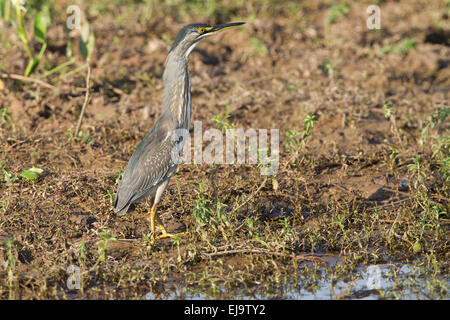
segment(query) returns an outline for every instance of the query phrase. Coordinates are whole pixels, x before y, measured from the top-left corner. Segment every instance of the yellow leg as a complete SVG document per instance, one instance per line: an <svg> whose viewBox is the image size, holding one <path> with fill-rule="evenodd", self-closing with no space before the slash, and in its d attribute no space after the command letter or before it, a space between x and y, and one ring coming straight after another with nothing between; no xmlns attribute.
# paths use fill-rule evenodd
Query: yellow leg
<svg viewBox="0 0 450 320"><path fill-rule="evenodd" d="M158 214L156 214L156 221L157 223L159 228L161 229L162 233L161 235L155 238L155 240L161 239L169 237L171 238L175 238L184 234L184 232L175 234L167 233L161 220L160 219Z"/></svg>
<svg viewBox="0 0 450 320"><path fill-rule="evenodd" d="M154 204L151 209L150 216L150 224L151 232L154 236L155 232L155 227L154 220L156 212L156 205Z"/></svg>
<svg viewBox="0 0 450 320"><path fill-rule="evenodd" d="M154 240L165 238L169 237L174 238L178 236L184 234L182 233L174 234L170 234L165 230L164 226L161 221L157 212L156 211L156 207L166 187L169 182L169 179L167 179L157 188L153 202L153 207L152 205L150 220L152 236ZM155 238L155 219L158 226L161 230L162 234L159 236Z"/></svg>

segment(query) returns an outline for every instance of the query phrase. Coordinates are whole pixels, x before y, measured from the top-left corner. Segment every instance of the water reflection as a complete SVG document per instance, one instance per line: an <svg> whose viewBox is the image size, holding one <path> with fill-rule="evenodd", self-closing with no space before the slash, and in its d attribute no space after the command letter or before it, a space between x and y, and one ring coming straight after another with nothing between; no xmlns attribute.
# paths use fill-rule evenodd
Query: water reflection
<svg viewBox="0 0 450 320"><path fill-rule="evenodd" d="M187 289L180 284L171 284L162 294L147 293L144 298L149 300L158 299L186 299L190 300L209 299L288 299L296 300L305 299L370 299L431 299L442 298L442 294L436 296L429 282L433 280L422 277L416 269L409 265L390 265L374 265L356 268L355 272L346 279L335 279L322 268L317 272L314 282L307 276L302 276L297 279L290 280L280 286L256 285L250 288L241 288L237 287L227 288L219 283L215 289L215 293L211 295L211 288L200 287L193 289ZM448 288L449 278L440 277L438 281L443 281ZM337 258L333 263L340 263Z"/></svg>

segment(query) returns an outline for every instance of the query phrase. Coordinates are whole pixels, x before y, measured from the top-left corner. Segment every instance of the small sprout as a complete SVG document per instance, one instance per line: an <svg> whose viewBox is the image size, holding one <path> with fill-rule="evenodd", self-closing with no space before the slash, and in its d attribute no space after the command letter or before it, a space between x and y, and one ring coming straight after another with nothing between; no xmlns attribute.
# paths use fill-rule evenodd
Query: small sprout
<svg viewBox="0 0 450 320"><path fill-rule="evenodd" d="M254 238L258 239L260 235L257 229L257 219L254 217L250 217L246 219L246 223L248 228L248 237L250 238Z"/></svg>
<svg viewBox="0 0 450 320"><path fill-rule="evenodd" d="M323 63L322 68L323 73L329 76L329 77L333 77L335 69L335 68L328 60Z"/></svg>
<svg viewBox="0 0 450 320"><path fill-rule="evenodd" d="M406 54L411 50L415 49L417 42L414 38L405 38L400 44L399 50L401 54L405 55Z"/></svg>
<svg viewBox="0 0 450 320"><path fill-rule="evenodd" d="M227 121L228 118L230 118L229 107L230 109L230 104L227 104L225 110L212 118L211 120L212 120L217 123L216 124L217 128L223 132L227 130L232 129L234 128L234 124L231 122Z"/></svg>
<svg viewBox="0 0 450 320"><path fill-rule="evenodd" d="M115 199L114 192L110 190L107 190L107 197L109 198L111 206L114 202L114 197Z"/></svg>
<svg viewBox="0 0 450 320"><path fill-rule="evenodd" d="M440 166L439 171L443 176L446 182L450 182L450 157L448 156L442 159L443 162L441 168Z"/></svg>
<svg viewBox="0 0 450 320"><path fill-rule="evenodd" d="M195 201L194 199L193 215L200 227L204 226L205 225L209 222L210 218L212 215L211 208L210 210L209 205L211 201L207 199L206 198L203 193L202 186L200 183L200 191L197 199Z"/></svg>
<svg viewBox="0 0 450 320"><path fill-rule="evenodd" d="M384 55L393 52L393 53L405 55L410 51L416 48L417 42L414 38L404 38L403 41L394 45L388 45L383 48L382 47L381 54Z"/></svg>
<svg viewBox="0 0 450 320"><path fill-rule="evenodd" d="M9 122L11 118L8 112L8 107L4 107L0 108L0 124L5 124Z"/></svg>
<svg viewBox="0 0 450 320"><path fill-rule="evenodd" d="M255 37L251 37L250 41L253 47L253 51L257 54L259 54L266 55L268 52L268 50L264 42L264 41L261 40Z"/></svg>
<svg viewBox="0 0 450 320"><path fill-rule="evenodd" d="M328 24L332 24L336 22L339 18L345 15L349 12L349 8L347 6L343 5L334 5L328 9L328 12L327 16L326 21Z"/></svg>
<svg viewBox="0 0 450 320"><path fill-rule="evenodd" d="M20 177L30 180L34 180L40 177L40 176L43 172L43 169L37 168L33 166L33 167L27 170L23 170L20 174Z"/></svg>
<svg viewBox="0 0 450 320"><path fill-rule="evenodd" d="M300 134L301 133L294 129L290 129L292 130L287 130L286 137L286 141L291 150L291 151L295 151L296 147L298 146L299 142L297 139L297 138Z"/></svg>
<svg viewBox="0 0 450 320"><path fill-rule="evenodd" d="M417 240L413 246L412 249L414 253L417 253L421 251L421 246L419 240Z"/></svg>
<svg viewBox="0 0 450 320"><path fill-rule="evenodd" d="M423 170L423 164L421 160L420 156L418 156L412 158L413 163L409 164L408 166L409 170L413 172L416 177L416 179L414 183L414 188L418 188L419 185L422 184L426 175L424 171Z"/></svg>
<svg viewBox="0 0 450 320"><path fill-rule="evenodd" d="M27 12L26 8L22 5L21 1L15 0L13 3L16 9L16 17L17 21L16 26L16 31L24 45L29 61L24 73L25 77L31 75L36 69L42 59L47 47L47 38L46 40L47 27L50 23L50 11L47 4L41 4L38 8L34 20L34 37L41 44L41 48L38 54L34 54L32 51L33 47L26 31L23 12Z"/></svg>
<svg viewBox="0 0 450 320"><path fill-rule="evenodd" d="M79 134L79 135L81 138L81 143L86 143L86 144L91 141L89 132L84 132L80 131Z"/></svg>
<svg viewBox="0 0 450 320"><path fill-rule="evenodd" d="M289 218L285 217L287 218L280 219L279 223L282 228L281 233L280 231L281 236L286 236L290 234L292 230L292 229Z"/></svg>
<svg viewBox="0 0 450 320"><path fill-rule="evenodd" d="M312 136L312 130L316 121L319 121L315 115L306 115L303 121L303 132L301 135L297 130L293 129L287 131L286 138L287 143L291 150L292 154L291 160L296 157L298 153L301 149L305 149L306 145L306 141Z"/></svg>
<svg viewBox="0 0 450 320"><path fill-rule="evenodd" d="M295 84L290 82L289 81L286 85L286 88L290 90L296 90L297 88Z"/></svg>
<svg viewBox="0 0 450 320"><path fill-rule="evenodd" d="M396 109L391 106L387 103L385 103L382 108L383 109L385 118L389 119L390 118L396 113Z"/></svg>
<svg viewBox="0 0 450 320"><path fill-rule="evenodd" d="M100 240L95 244L99 245L98 251L99 255L97 262L102 261L106 261L106 256L108 245L109 242L118 240L114 237L110 236L110 230L106 230L106 231L101 233L101 237L104 238Z"/></svg>
<svg viewBox="0 0 450 320"><path fill-rule="evenodd" d="M123 173L121 168L119 168L114 174L115 179L114 181L115 185L119 185L120 181L121 181L122 175Z"/></svg>
<svg viewBox="0 0 450 320"><path fill-rule="evenodd" d="M318 121L317 117L314 115L306 115L306 116L303 121L304 123L304 133L305 137L309 137L312 136L312 129L314 126L314 122Z"/></svg>
<svg viewBox="0 0 450 320"><path fill-rule="evenodd" d="M78 253L81 260L82 259L84 262L87 258L87 251L85 243L85 241L82 241L78 249Z"/></svg>

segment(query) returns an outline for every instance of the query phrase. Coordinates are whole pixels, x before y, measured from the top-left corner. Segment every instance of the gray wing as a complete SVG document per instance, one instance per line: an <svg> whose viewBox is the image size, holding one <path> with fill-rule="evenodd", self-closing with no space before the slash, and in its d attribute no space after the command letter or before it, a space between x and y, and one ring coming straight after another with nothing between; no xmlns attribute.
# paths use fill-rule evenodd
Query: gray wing
<svg viewBox="0 0 450 320"><path fill-rule="evenodd" d="M170 178L177 166L176 160L172 155L174 151L180 148L179 144L181 141L172 137L172 132L165 127L159 120L150 133L143 139L134 152L126 168L117 192L114 207L115 213L122 215L126 213L131 203L156 191L156 189L161 183Z"/></svg>

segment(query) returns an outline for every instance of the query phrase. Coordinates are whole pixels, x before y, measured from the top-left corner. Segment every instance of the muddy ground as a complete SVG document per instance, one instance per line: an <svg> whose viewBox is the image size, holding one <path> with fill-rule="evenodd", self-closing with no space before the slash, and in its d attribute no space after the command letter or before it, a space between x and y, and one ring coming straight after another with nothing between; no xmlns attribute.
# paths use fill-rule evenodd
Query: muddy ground
<svg viewBox="0 0 450 320"><path fill-rule="evenodd" d="M49 2L52 21L47 31L48 47L38 67L31 76L55 87L9 78L7 74L23 75L29 60L13 23L0 20L0 151L0 298L70 298L141 297L147 293L158 295L174 286L199 291L216 298L233 297L235 288L250 291L258 284L266 297L283 297L277 290L282 282L301 273L310 279L315 269L325 264L323 255L338 255L343 262L341 267L328 266L327 275L350 278L356 266L404 262L418 267L418 275L429 282L428 298L448 298L447 285L438 278L448 278L448 207L449 187L448 128L450 8L446 1L378 1L381 12L381 30L369 30L366 25L368 2L297 1L192 1L187 4L177 0L167 4L158 1L78 2L96 37L91 63L90 95L79 136L73 135L85 97L87 69L82 55L75 49L73 65L47 76L49 70L69 60L66 54L68 39L64 28L69 1ZM186 232L180 239L152 241L148 219L150 203L137 204L124 218L113 215L112 205L120 177L136 145L148 133L161 110L163 64L170 44L183 25L201 20L212 24L245 20L247 25L210 38L199 45L190 56L192 91L192 122L201 120L204 128L280 129L280 164L275 176L263 176L256 165L182 164L166 191L158 208L168 232ZM33 37L31 16L40 3L31 1L25 20L33 50L38 52L41 46ZM78 266L81 278L81 289L68 288L68 265ZM32 167L44 170L36 179L28 179L21 174ZM305 133L304 120L307 115L317 118L309 135ZM231 289L220 292L219 285ZM76 32L71 41L76 44Z"/></svg>

